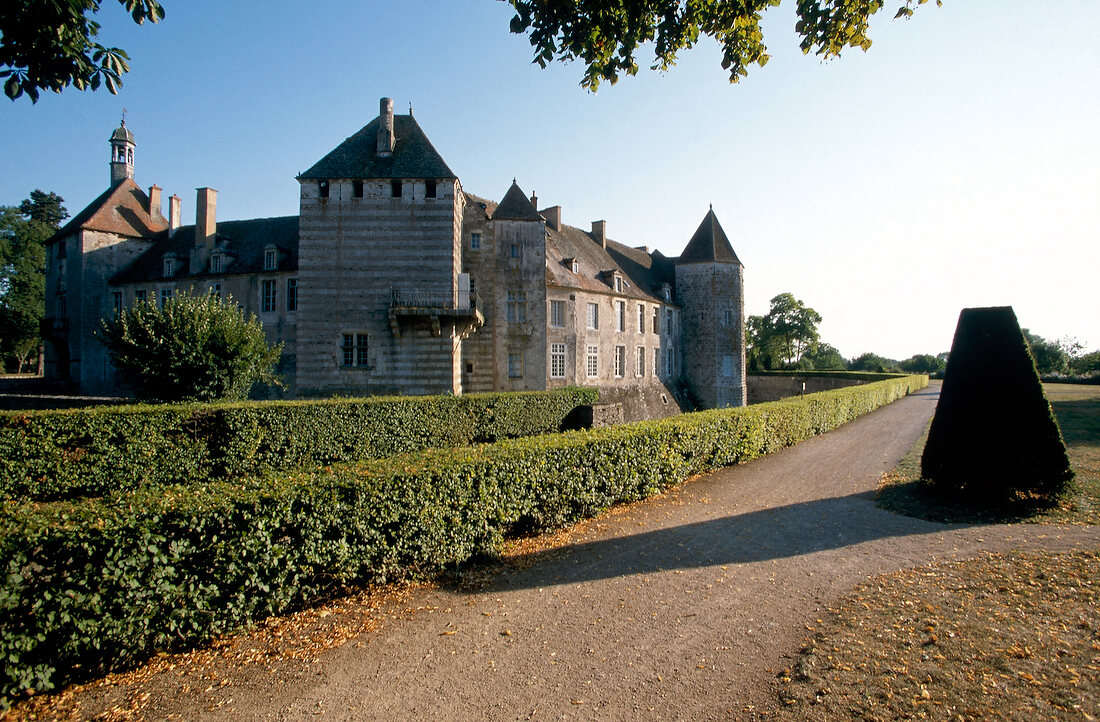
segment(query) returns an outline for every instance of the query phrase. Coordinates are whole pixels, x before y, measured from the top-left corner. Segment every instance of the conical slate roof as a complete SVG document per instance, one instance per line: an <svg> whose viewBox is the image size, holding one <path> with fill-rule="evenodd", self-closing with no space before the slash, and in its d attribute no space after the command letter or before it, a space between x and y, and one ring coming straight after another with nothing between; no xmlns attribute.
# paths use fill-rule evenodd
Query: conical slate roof
<svg viewBox="0 0 1100 722"><path fill-rule="evenodd" d="M303 179L389 179L408 178L453 179L457 178L433 146L412 115L394 115L394 134L396 140L392 154L387 157L378 157L376 140L379 123L378 117L338 146L298 178Z"/></svg>
<svg viewBox="0 0 1100 722"><path fill-rule="evenodd" d="M493 220L510 220L533 221L543 220L541 215L537 211L525 194L519 187L515 180L493 213Z"/></svg>
<svg viewBox="0 0 1100 722"><path fill-rule="evenodd" d="M712 208L708 213L676 262L676 264L715 262L742 265L735 253Z"/></svg>

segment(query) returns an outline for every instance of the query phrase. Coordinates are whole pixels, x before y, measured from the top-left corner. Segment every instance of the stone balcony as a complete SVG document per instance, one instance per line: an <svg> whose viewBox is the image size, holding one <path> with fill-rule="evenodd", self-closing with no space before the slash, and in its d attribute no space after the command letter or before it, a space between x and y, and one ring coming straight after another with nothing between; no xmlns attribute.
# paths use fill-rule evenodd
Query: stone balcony
<svg viewBox="0 0 1100 722"><path fill-rule="evenodd" d="M455 334L464 338L484 324L484 317L480 309L480 300L474 291L451 291L447 292L416 289L392 289L389 311L390 326L395 337L400 336L403 329L411 325L424 322L428 324L434 336L440 336L444 325L454 327Z"/></svg>

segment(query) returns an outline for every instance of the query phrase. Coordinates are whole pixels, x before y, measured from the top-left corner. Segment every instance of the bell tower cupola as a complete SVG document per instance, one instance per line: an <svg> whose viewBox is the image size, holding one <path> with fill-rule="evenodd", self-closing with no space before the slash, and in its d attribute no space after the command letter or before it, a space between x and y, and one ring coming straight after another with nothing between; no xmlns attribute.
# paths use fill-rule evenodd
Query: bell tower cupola
<svg viewBox="0 0 1100 722"><path fill-rule="evenodd" d="M115 129L110 138L111 150L110 168L111 172L111 188L125 180L134 178L134 149L136 145L133 134L125 125L125 118L123 118L119 128Z"/></svg>

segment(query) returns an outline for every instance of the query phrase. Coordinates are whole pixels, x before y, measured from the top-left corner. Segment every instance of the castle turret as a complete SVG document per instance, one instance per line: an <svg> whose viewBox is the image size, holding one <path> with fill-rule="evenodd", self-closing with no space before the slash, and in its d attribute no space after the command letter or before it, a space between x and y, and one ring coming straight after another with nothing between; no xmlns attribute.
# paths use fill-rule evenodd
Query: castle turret
<svg viewBox="0 0 1100 722"><path fill-rule="evenodd" d="M111 149L111 157L110 164L112 188L125 180L134 178L134 149L136 145L133 133L126 128L124 118L119 128L115 129L110 139Z"/></svg>
<svg viewBox="0 0 1100 722"><path fill-rule="evenodd" d="M745 329L743 287L743 267L732 248L712 208L675 263L676 297L682 308L682 338L693 340L683 349L683 378L704 408L717 408L746 405L745 364Z"/></svg>

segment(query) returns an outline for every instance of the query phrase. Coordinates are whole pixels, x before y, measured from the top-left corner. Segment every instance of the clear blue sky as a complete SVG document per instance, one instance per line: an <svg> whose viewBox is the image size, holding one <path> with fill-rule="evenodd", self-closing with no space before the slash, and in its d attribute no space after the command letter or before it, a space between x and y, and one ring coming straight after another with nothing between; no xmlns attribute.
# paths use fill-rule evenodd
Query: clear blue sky
<svg viewBox="0 0 1100 722"><path fill-rule="evenodd" d="M606 219L611 239L678 254L712 204L746 269L746 312L763 315L772 296L787 290L822 314L821 336L849 357L868 351L899 358L948 350L961 307L1012 304L1023 326L1047 338L1074 336L1094 350L1100 344L1100 1L950 0L921 7L909 21L893 20L893 1L872 22L873 47L825 64L798 51L792 0L766 14L765 39L774 58L736 86L728 84L716 45L707 38L665 75L646 71L592 94L580 88L581 65L533 66L527 38L508 33L509 5L493 0L370 2L226 2L163 0L168 16L159 26L135 27L114 0L104 0L101 39L130 51L133 69L117 97L104 92L47 94L37 103L0 101L0 204L16 204L35 188L58 192L74 214L108 187L108 138L124 109L137 141L137 181L182 196L185 221L194 218L194 187L217 188L220 220L296 214L298 187L294 177L377 115L379 96L393 97L399 113L409 107L468 192L499 200L514 177L544 205L562 204L565 222L587 229L591 220Z"/></svg>

